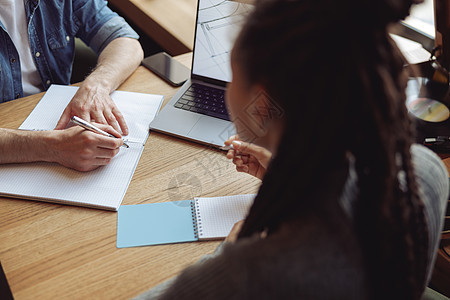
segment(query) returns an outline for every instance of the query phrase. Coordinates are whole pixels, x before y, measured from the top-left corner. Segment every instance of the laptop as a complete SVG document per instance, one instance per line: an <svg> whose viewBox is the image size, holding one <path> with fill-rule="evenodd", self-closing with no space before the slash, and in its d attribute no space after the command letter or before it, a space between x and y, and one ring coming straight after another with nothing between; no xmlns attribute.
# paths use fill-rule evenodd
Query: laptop
<svg viewBox="0 0 450 300"><path fill-rule="evenodd" d="M219 148L224 147L224 141L235 134L235 129L228 114L225 104L225 91L227 83L231 81L230 53L235 39L241 28L246 16L252 9L253 5L237 1L209 0L199 0L197 6L197 14L193 56L190 78L186 81L175 95L163 108L155 118L150 125L149 129Z"/></svg>

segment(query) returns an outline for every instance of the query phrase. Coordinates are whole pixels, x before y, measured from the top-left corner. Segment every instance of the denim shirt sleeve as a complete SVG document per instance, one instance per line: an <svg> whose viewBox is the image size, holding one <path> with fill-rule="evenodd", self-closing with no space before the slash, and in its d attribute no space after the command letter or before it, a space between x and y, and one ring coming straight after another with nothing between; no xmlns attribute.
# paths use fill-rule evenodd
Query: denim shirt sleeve
<svg viewBox="0 0 450 300"><path fill-rule="evenodd" d="M76 36L80 38L98 54L100 54L107 45L113 40L119 37L128 37L138 39L139 37L135 31L129 26L123 18L119 16L108 7L106 0L73 0L73 7L74 10L73 21L78 26L78 30Z"/></svg>
<svg viewBox="0 0 450 300"><path fill-rule="evenodd" d="M27 0L25 4L27 19L31 53L33 57L41 79L43 88L47 90L51 84L69 84L72 71L72 67L75 51L74 37L79 37L98 54L113 40L120 37L140 38L126 22L108 7L106 0ZM21 91L13 92L10 84L2 87L8 89L8 96L3 100L11 100L14 95L21 95ZM0 49L6 48L0 45ZM21 83L17 82L21 89Z"/></svg>
<svg viewBox="0 0 450 300"><path fill-rule="evenodd" d="M108 7L106 0L25 0L25 9L28 27L28 32L31 54L33 58L41 80L43 89L47 90L51 84L69 84L72 71L72 67L75 51L74 37L79 37L98 54L113 40L119 37L139 38L135 31L119 16ZM23 91L21 77L20 59L12 41L6 31L5 27L0 24L0 103L17 98L23 97Z"/></svg>

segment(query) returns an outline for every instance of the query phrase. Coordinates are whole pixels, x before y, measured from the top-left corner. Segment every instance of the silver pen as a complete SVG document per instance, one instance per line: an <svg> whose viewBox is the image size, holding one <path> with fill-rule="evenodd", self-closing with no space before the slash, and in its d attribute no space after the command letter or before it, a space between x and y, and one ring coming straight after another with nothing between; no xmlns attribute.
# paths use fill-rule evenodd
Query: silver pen
<svg viewBox="0 0 450 300"><path fill-rule="evenodd" d="M84 128L84 129L92 131L103 135L106 136L114 138L118 138L117 137L102 130L84 120L76 116L72 116L71 121L76 124ZM123 145L128 148L129 148L129 145L124 142Z"/></svg>

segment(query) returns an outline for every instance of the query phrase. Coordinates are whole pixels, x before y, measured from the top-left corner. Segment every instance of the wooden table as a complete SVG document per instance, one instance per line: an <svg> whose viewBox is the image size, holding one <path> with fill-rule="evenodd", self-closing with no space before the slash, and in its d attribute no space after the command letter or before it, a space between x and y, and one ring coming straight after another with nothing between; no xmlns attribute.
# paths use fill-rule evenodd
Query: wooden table
<svg viewBox="0 0 450 300"><path fill-rule="evenodd" d="M25 299L129 299L173 276L203 255L213 251L219 242L200 242L120 249L116 248L117 213L93 209L0 197L0 260L16 300ZM190 199L194 196L218 196L256 192L260 182L245 174L237 173L221 152L193 143L152 132L149 137L141 158L122 204L126 205ZM119 89L124 90L165 95L165 104L177 91L143 67L139 67L136 71ZM42 96L40 94L0 104L0 127L18 128ZM175 178L183 174L197 177L201 183L201 191L194 195L190 186L176 184ZM191 54L176 57L185 65L190 66ZM450 171L450 158L443 160Z"/></svg>
<svg viewBox="0 0 450 300"><path fill-rule="evenodd" d="M0 259L15 299L126 299L135 296L175 275L185 267L199 259L202 255L212 252L219 242L199 242L120 249L116 248L117 213L108 211L8 198L0 198ZM232 164L225 158L224 153L198 144L151 132L141 158L123 201L123 205L190 199L194 196L221 196L256 192L260 182L248 175L236 172ZM142 66L121 86L120 90L159 94L164 95L166 104L176 91ZM0 105L0 127L17 128L24 120L43 95L39 94ZM201 190L194 195L190 186L178 185L175 179L182 174L197 177L201 183ZM184 55L176 59L190 66L191 55Z"/></svg>
<svg viewBox="0 0 450 300"><path fill-rule="evenodd" d="M108 0L111 4L119 9L121 14L130 20L146 34L150 37L170 54L173 56L193 51L193 48L197 0Z"/></svg>

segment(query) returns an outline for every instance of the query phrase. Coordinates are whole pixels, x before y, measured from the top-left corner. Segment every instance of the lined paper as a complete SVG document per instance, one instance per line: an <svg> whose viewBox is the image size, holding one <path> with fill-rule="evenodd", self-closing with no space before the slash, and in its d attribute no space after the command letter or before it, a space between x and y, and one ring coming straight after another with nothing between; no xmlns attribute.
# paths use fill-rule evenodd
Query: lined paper
<svg viewBox="0 0 450 300"><path fill-rule="evenodd" d="M149 133L148 126L158 111L163 100L163 96L117 91L112 94L112 98L124 116L130 131L128 139L133 141L128 148L121 147L119 153L112 159L110 164L98 168L89 172L79 172L54 163L37 162L33 163L0 165L0 194L6 196L92 207L110 210L118 210L138 163ZM20 127L20 129L35 130L49 130L55 127L63 111L76 92L77 87L52 85L32 112Z"/></svg>
<svg viewBox="0 0 450 300"><path fill-rule="evenodd" d="M219 197L203 198L195 198L196 211L197 215L198 231L199 239L214 239L226 237L229 233L236 222L245 219L255 197L255 194L248 194L244 195L240 195Z"/></svg>

